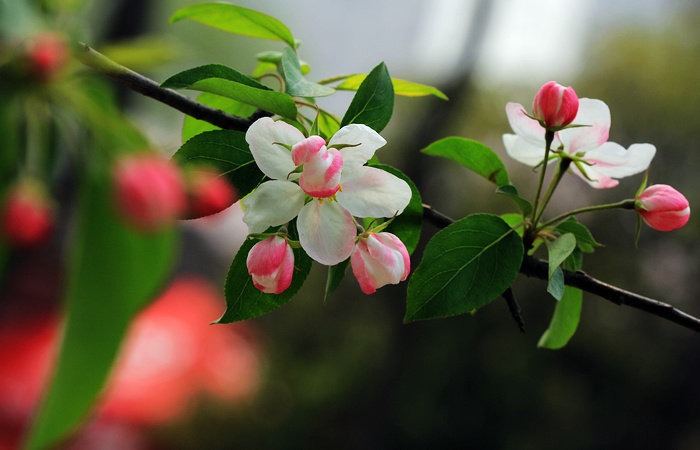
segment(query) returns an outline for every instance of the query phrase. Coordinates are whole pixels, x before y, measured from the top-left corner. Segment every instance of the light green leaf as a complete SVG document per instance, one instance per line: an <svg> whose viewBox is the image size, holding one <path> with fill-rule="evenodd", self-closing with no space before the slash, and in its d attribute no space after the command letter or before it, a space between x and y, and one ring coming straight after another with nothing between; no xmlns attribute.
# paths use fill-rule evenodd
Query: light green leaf
<svg viewBox="0 0 700 450"><path fill-rule="evenodd" d="M344 277L348 266L350 265L350 257L344 261L328 268L328 272L324 294L324 301L326 301L329 295L334 291L335 291Z"/></svg>
<svg viewBox="0 0 700 450"><path fill-rule="evenodd" d="M87 415L92 404L104 385L119 349L121 341L133 316L150 300L164 284L177 255L175 233L173 229L154 234L140 234L127 227L115 213L109 184L102 177L92 181L84 187L78 227L71 250L66 299L66 317L61 348L55 372L34 422L26 445L26 449L42 449L51 448L73 431Z"/></svg>
<svg viewBox="0 0 700 450"><path fill-rule="evenodd" d="M504 165L496 153L492 150L483 144L473 140L459 137L447 137L433 143L421 151L425 154L444 157L452 160L475 172L498 186L511 185L509 177Z"/></svg>
<svg viewBox="0 0 700 450"><path fill-rule="evenodd" d="M391 78L392 83L395 95L410 97L415 97L432 95L444 100L449 100L445 94L435 87L396 78ZM323 80L322 83L328 83L342 80L343 81L334 87L339 90L357 90L367 76L366 74L354 74L337 77L327 80Z"/></svg>
<svg viewBox="0 0 700 450"><path fill-rule="evenodd" d="M408 285L407 306L404 322L445 317L466 313L482 307L501 295L513 282L519 271L523 256L523 248L522 241L515 231L499 217L486 214L474 214L452 224L435 234L426 247L423 259L412 275Z"/></svg>
<svg viewBox="0 0 700 450"><path fill-rule="evenodd" d="M340 128L340 119L328 112L324 110L320 109L317 116L316 121L318 128L321 136L328 141Z"/></svg>
<svg viewBox="0 0 700 450"><path fill-rule="evenodd" d="M549 277L547 290L555 299L560 300L564 293L564 276L560 265L569 257L576 247L576 237L571 233L567 233L562 235L553 241L545 240L545 244L548 251Z"/></svg>
<svg viewBox="0 0 700 450"><path fill-rule="evenodd" d="M384 63L381 63L373 69L360 86L342 120L341 126L356 123L364 124L379 132L387 125L393 113L394 97L394 91L388 71Z"/></svg>
<svg viewBox="0 0 700 450"><path fill-rule="evenodd" d="M170 18L170 22L174 23L184 19L190 19L220 30L235 34L257 38L282 41L295 49L296 43L290 30L280 21L270 16L254 10L226 3L204 3L187 6L176 11Z"/></svg>
<svg viewBox="0 0 700 450"><path fill-rule="evenodd" d="M246 118L252 115L257 109L255 106L243 103L233 99L205 92L201 94L197 97L197 102L225 112L238 117ZM182 132L182 142L185 142L198 134L205 132L219 129L219 127L202 120L196 119L188 115L185 115Z"/></svg>
<svg viewBox="0 0 700 450"><path fill-rule="evenodd" d="M306 79L302 74L302 69L299 61L294 51L287 46L282 52L281 63L281 71L285 79L286 85L286 90L287 94L298 97L311 97L311 98L331 95L336 91L332 88L315 83Z"/></svg>
<svg viewBox="0 0 700 450"><path fill-rule="evenodd" d="M574 334L579 324L582 305L582 290L569 286L565 286L563 295L560 301L556 302L554 313L548 328L541 337L538 343L538 348L559 349L565 346ZM582 266L580 260L573 255L564 262L564 268L571 270L579 270Z"/></svg>

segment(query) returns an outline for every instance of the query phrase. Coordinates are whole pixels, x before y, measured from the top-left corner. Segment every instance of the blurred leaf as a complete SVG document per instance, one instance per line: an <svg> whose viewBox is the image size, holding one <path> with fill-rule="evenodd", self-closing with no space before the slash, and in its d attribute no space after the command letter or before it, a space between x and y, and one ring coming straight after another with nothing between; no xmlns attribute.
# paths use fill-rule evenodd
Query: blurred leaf
<svg viewBox="0 0 700 450"><path fill-rule="evenodd" d="M385 231L395 234L403 242L407 249L409 254L413 253L419 241L422 227L423 217L423 212L422 199L420 193L414 183L409 177L399 170L390 166L378 164L372 164L371 166L384 170L404 180L410 187L412 195L409 203L403 212L393 220Z"/></svg>
<svg viewBox="0 0 700 450"><path fill-rule="evenodd" d="M359 87L341 122L341 127L353 123L359 123L367 125L376 131L381 132L388 123L393 113L394 97L393 87L391 81L386 65L382 62L373 69Z"/></svg>
<svg viewBox="0 0 700 450"><path fill-rule="evenodd" d="M172 61L177 57L177 53L172 43L161 36L148 35L150 36L143 36L133 39L109 44L101 48L101 53L110 59L133 70L138 70L151 69L168 62Z"/></svg>
<svg viewBox="0 0 700 450"><path fill-rule="evenodd" d="M253 114L257 109L255 106L247 104L222 96L204 92L197 97L198 102L241 118L246 118ZM206 131L218 130L220 128L203 120L196 119L188 115L185 115L182 132L182 142L185 142L196 135Z"/></svg>
<svg viewBox="0 0 700 450"><path fill-rule="evenodd" d="M280 21L270 16L257 11L226 3L204 3L187 6L176 11L170 18L170 22L174 23L184 19L190 19L211 27L235 34L257 38L282 41L295 49L296 43L290 30Z"/></svg>
<svg viewBox="0 0 700 450"><path fill-rule="evenodd" d="M104 177L92 179L84 186L78 226L70 257L66 301L66 312L63 339L55 373L31 430L27 444L27 449L43 449L52 447L74 430L87 415L91 406L104 385L119 349L121 341L133 316L150 300L155 296L166 280L177 255L175 230L169 230L154 234L140 234L125 226L113 209L112 192Z"/></svg>
<svg viewBox="0 0 700 450"><path fill-rule="evenodd" d="M600 247L603 245L596 241L592 234L588 229L588 228L573 217L568 218L554 228L562 234L566 233L570 233L575 236L577 245L580 250L585 253L593 253L596 247Z"/></svg>
<svg viewBox="0 0 700 450"><path fill-rule="evenodd" d="M257 166L246 142L244 133L232 130L213 130L196 135L185 143L173 156L173 160L182 165L202 163L212 165L233 184L241 197L245 196L261 183L264 175Z"/></svg>
<svg viewBox="0 0 700 450"><path fill-rule="evenodd" d="M166 80L161 86L166 88L199 90L227 97L291 119L296 117L297 111L295 102L289 95L269 89L255 80L235 70L222 65L211 64L190 69L179 73Z"/></svg>
<svg viewBox="0 0 700 450"><path fill-rule="evenodd" d="M576 237L571 233L567 233L562 235L553 241L545 239L545 244L548 251L549 277L547 291L557 300L561 300L564 293L564 276L560 266L576 248Z"/></svg>
<svg viewBox="0 0 700 450"><path fill-rule="evenodd" d="M426 247L423 259L412 275L408 285L407 306L404 322L417 320L447 317L469 312L480 308L499 296L511 285L519 271L523 256L523 248L522 241L515 231L499 217L486 214L474 214L452 224L435 234Z"/></svg>
<svg viewBox="0 0 700 450"><path fill-rule="evenodd" d="M569 286L565 286L563 295L560 301L556 302L554 313L548 328L541 337L538 343L539 348L558 349L564 347L575 333L579 323L582 306L582 290ZM578 270L582 268L581 261L573 255L565 261L564 267L569 270Z"/></svg>
<svg viewBox="0 0 700 450"><path fill-rule="evenodd" d="M328 297L331 293L337 289L345 275L347 268L350 264L351 260L349 258L344 261L328 268L328 272L324 294L324 301L326 301Z"/></svg>
<svg viewBox="0 0 700 450"><path fill-rule="evenodd" d="M391 78L392 83L395 94L400 96L415 97L432 95L444 100L449 100L445 94L435 87L395 78ZM355 74L337 77L327 80L321 81L330 83L341 80L343 81L334 87L338 90L357 90L367 76L366 74Z"/></svg>
<svg viewBox="0 0 700 450"><path fill-rule="evenodd" d="M497 187L496 193L504 195L514 201L521 211L524 216L528 216L532 211L532 206L530 202L520 196L515 186L508 184Z"/></svg>
<svg viewBox="0 0 700 450"><path fill-rule="evenodd" d="M434 156L439 156L447 158L457 162L485 178L498 186L510 185L509 177L504 165L496 153L488 147L483 144L473 140L459 137L447 137L433 143L421 151L426 154Z"/></svg>
<svg viewBox="0 0 700 450"><path fill-rule="evenodd" d="M285 79L286 85L286 92L290 95L300 97L318 97L331 95L336 91L332 88L308 81L302 74L302 69L299 61L294 51L290 47L285 47L282 53L281 62L282 73Z"/></svg>
<svg viewBox="0 0 700 450"><path fill-rule="evenodd" d="M16 175L18 158L20 147L20 138L19 134L22 129L21 111L23 110L19 101L16 97L11 95L4 98L2 104L0 104L0 134L3 143L0 155L0 178L5 183L10 182Z"/></svg>
<svg viewBox="0 0 700 450"><path fill-rule="evenodd" d="M291 286L281 294L266 294L254 287L251 277L248 273L246 262L248 253L257 241L248 238L238 251L230 267L225 284L225 293L227 305L226 311L215 323L227 323L249 319L263 315L286 304L297 292L303 284L311 269L312 261L302 249L294 249L295 267Z"/></svg>
<svg viewBox="0 0 700 450"><path fill-rule="evenodd" d="M4 38L22 38L34 30L39 29L39 18L36 11L31 2L24 0L0 0L0 36Z"/></svg>

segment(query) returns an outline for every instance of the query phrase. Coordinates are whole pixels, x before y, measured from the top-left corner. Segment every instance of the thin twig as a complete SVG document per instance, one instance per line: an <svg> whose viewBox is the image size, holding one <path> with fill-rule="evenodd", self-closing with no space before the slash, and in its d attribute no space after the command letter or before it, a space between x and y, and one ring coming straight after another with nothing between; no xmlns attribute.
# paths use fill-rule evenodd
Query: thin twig
<svg viewBox="0 0 700 450"><path fill-rule="evenodd" d="M249 118L237 117L195 101L173 90L161 87L158 83L113 61L85 44L80 43L75 55L82 63L97 70L133 90L148 97L152 98L192 117L205 121L221 128L240 131L246 131L253 122L261 117L270 116L269 112L257 111Z"/></svg>
<svg viewBox="0 0 700 450"><path fill-rule="evenodd" d="M503 292L502 296L506 302L507 305L512 316L519 328L522 333L525 333L525 323L520 306L511 288L510 287Z"/></svg>

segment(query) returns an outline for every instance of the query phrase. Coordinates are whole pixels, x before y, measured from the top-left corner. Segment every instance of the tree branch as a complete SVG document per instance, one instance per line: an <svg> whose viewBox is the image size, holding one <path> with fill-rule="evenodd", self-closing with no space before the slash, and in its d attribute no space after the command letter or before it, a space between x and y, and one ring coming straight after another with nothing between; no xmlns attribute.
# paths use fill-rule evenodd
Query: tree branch
<svg viewBox="0 0 700 450"><path fill-rule="evenodd" d="M110 77L134 91L154 99L190 116L207 122L224 129L236 130L245 132L254 121L261 117L270 116L269 112L257 111L249 118L243 118L231 115L219 110L197 102L173 90L161 87L158 83L115 62L85 44L80 43L76 52L76 56L84 64Z"/></svg>
<svg viewBox="0 0 700 450"><path fill-rule="evenodd" d="M246 131L251 124L260 117L272 115L263 111L256 112L252 117L245 119L237 117L199 103L175 91L163 88L155 82L115 62L84 44L81 44L76 56L85 64L107 75L133 90L174 108L192 117L206 121L221 128ZM623 305L638 309L668 320L689 329L700 332L700 319L684 312L669 304L612 286L593 277L582 271L571 272L564 270L565 284L596 295L617 305ZM548 280L548 262L531 256L525 256L520 270L525 276ZM445 228L455 221L428 205L423 204L424 219L439 228ZM516 309L514 316L520 316Z"/></svg>

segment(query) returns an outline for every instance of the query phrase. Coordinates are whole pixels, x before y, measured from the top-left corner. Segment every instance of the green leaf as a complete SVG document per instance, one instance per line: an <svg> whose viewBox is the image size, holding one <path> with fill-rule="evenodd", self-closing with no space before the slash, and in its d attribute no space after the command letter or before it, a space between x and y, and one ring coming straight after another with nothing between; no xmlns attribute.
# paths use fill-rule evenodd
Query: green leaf
<svg viewBox="0 0 700 450"><path fill-rule="evenodd" d="M372 70L361 84L342 120L341 126L356 123L364 124L379 132L387 125L393 113L394 97L392 82L385 64L381 63Z"/></svg>
<svg viewBox="0 0 700 450"><path fill-rule="evenodd" d="M588 228L573 217L569 217L569 218L555 227L555 229L562 234L566 233L570 233L575 236L577 245L580 250L585 253L592 253L596 247L600 247L603 245L597 242Z"/></svg>
<svg viewBox="0 0 700 450"><path fill-rule="evenodd" d="M564 293L564 276L560 266L576 248L576 237L571 233L567 233L562 235L553 241L545 240L545 244L548 251L549 277L547 291L557 300L561 300Z"/></svg>
<svg viewBox="0 0 700 450"><path fill-rule="evenodd" d="M173 160L182 165L191 164L209 164L213 166L229 180L236 188L240 197L246 195L258 186L265 177L256 164L247 144L244 133L232 130L213 130L196 135L185 143L173 156Z"/></svg>
<svg viewBox="0 0 700 450"><path fill-rule="evenodd" d="M316 121L321 136L328 141L340 128L340 119L324 110L320 109L317 116Z"/></svg>
<svg viewBox="0 0 700 450"><path fill-rule="evenodd" d="M242 118L246 118L252 115L258 109L251 105L242 103L233 99L205 92L196 97L198 102L211 107ZM208 122L194 118L188 115L185 115L182 132L182 142L185 142L196 135L207 131L218 130L220 128Z"/></svg>
<svg viewBox="0 0 700 450"><path fill-rule="evenodd" d="M521 211L523 216L527 216L531 214L532 210L532 206L530 202L520 196L515 186L508 184L497 187L496 193L504 195L512 200L519 207Z"/></svg>
<svg viewBox="0 0 700 450"><path fill-rule="evenodd" d="M504 165L496 153L488 147L476 141L459 137L447 137L433 143L421 151L425 154L444 157L452 160L475 172L498 186L511 185L509 177Z"/></svg>
<svg viewBox="0 0 700 450"><path fill-rule="evenodd" d="M556 302L554 313L548 328L541 337L538 343L538 348L559 349L565 346L573 335L574 335L579 323L582 306L582 290L569 286L565 286L563 295L560 301ZM580 261L573 255L565 261L564 267L569 270L579 270L582 266Z"/></svg>
<svg viewBox="0 0 700 450"><path fill-rule="evenodd" d="M523 225L525 220L522 214L514 213L507 213L499 216L502 219L522 237L524 231L524 227Z"/></svg>
<svg viewBox="0 0 700 450"><path fill-rule="evenodd" d="M71 250L66 298L67 315L55 373L29 435L26 448L31 449L51 448L75 429L86 416L92 404L104 385L119 349L121 341L133 316L154 296L165 281L177 256L175 233L173 229L154 234L140 234L125 226L113 209L112 193L103 176L84 186L77 232Z"/></svg>
<svg viewBox="0 0 700 450"><path fill-rule="evenodd" d="M423 259L412 275L408 285L407 308L404 321L408 322L416 320L446 317L473 311L489 303L503 293L513 282L519 271L523 256L523 248L522 241L515 231L499 217L486 214L474 214L452 224L435 234L426 247Z"/></svg>
<svg viewBox="0 0 700 450"><path fill-rule="evenodd" d="M410 187L412 195L408 205L401 214L394 219L385 231L395 234L405 245L409 254L413 253L419 242L422 227L423 217L423 212L422 199L419 191L411 179L401 171L388 165L374 164L370 166L384 170L404 180Z"/></svg>
<svg viewBox="0 0 700 450"><path fill-rule="evenodd" d="M291 97L284 93L274 91L241 73L235 70L222 65L211 64L186 70L171 77L162 83L161 87L175 89L191 89L224 96L288 118L295 119L297 112L296 105Z"/></svg>
<svg viewBox="0 0 700 450"><path fill-rule="evenodd" d="M286 85L286 92L290 95L300 97L319 97L331 95L335 93L335 89L312 82L306 79L302 74L302 69L299 61L294 51L290 47L285 47L282 53L281 62L281 71L285 79Z"/></svg>
<svg viewBox="0 0 700 450"><path fill-rule="evenodd" d="M350 265L350 257L344 261L328 268L328 272L325 289L324 296L324 302L331 293L337 289L345 275L347 267Z"/></svg>
<svg viewBox="0 0 700 450"><path fill-rule="evenodd" d="M227 305L226 311L215 323L227 323L249 319L263 315L286 304L297 292L303 284L311 269L312 261L302 249L294 249L295 265L292 283L290 287L281 294L265 294L253 286L252 279L247 270L246 261L248 253L257 241L249 239L244 242L235 257L230 267L225 284L225 293Z"/></svg>
<svg viewBox="0 0 700 450"><path fill-rule="evenodd" d="M391 78L392 84L396 95L410 97L416 97L432 95L444 100L448 100L448 97L441 91L435 87L428 85L413 82L395 78ZM323 83L329 83L343 80L343 81L334 87L339 90L351 90L356 91L367 76L366 74L354 74L352 75L345 75L326 80L320 81Z"/></svg>
<svg viewBox="0 0 700 450"><path fill-rule="evenodd" d="M174 23L184 19L190 19L211 27L235 34L257 38L282 41L295 49L296 43L290 30L280 21L272 17L257 11L226 3L203 3L184 7L176 11L170 18L170 22Z"/></svg>

